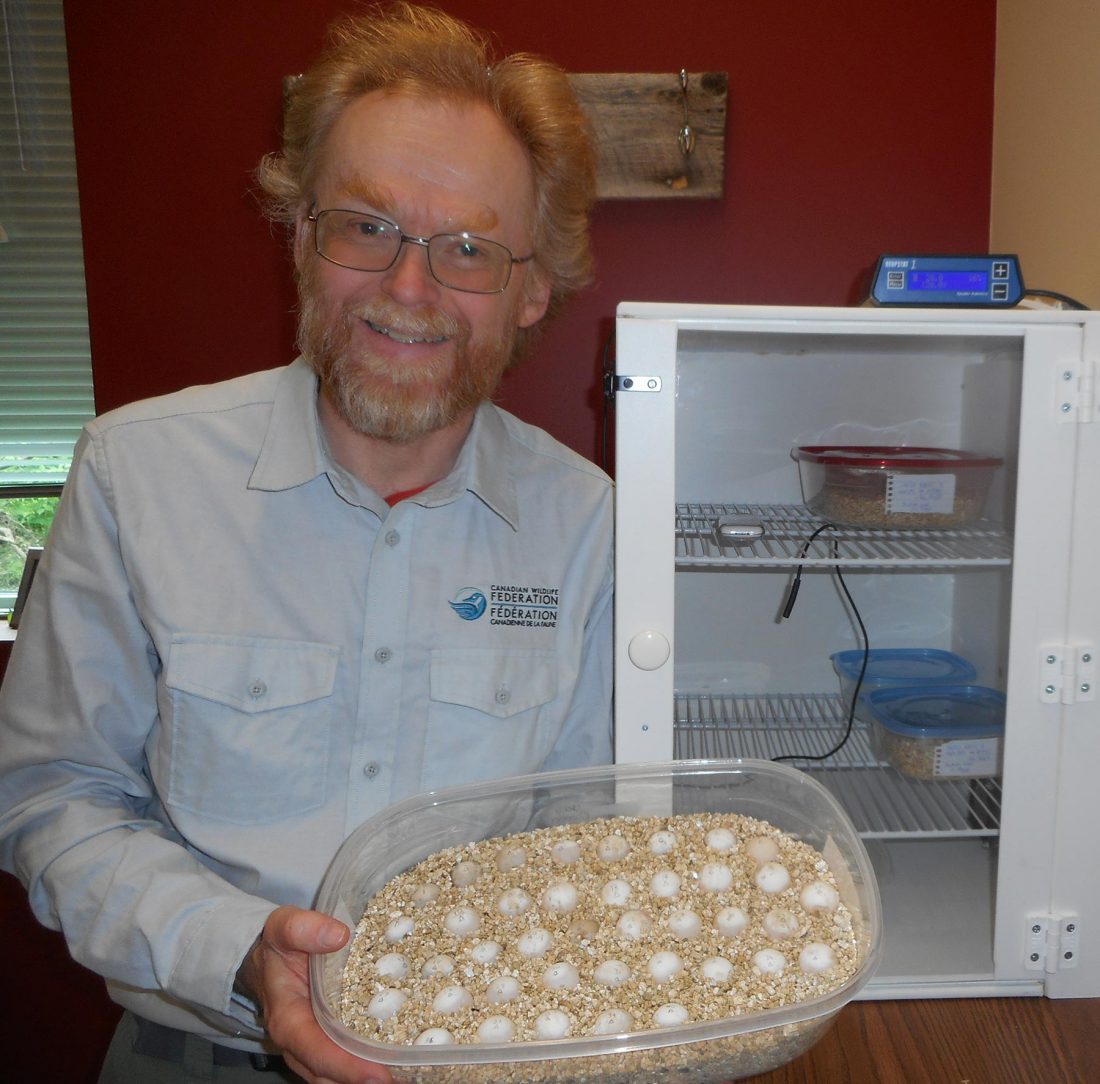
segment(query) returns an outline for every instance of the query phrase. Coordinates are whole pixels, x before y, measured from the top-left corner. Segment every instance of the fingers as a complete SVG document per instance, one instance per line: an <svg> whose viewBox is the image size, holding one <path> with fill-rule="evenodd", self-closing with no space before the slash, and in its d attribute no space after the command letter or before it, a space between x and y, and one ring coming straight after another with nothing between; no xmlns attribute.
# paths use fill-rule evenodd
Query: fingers
<svg viewBox="0 0 1100 1084"><path fill-rule="evenodd" d="M330 1040L314 1018L309 990L308 965L309 954L331 952L345 944L351 932L343 923L317 912L286 906L273 911L265 925L262 942L265 957L263 986L265 1015L270 1036L279 1047L291 1068L312 1084L389 1084L391 1076L386 1068L355 1057Z"/></svg>
<svg viewBox="0 0 1100 1084"><path fill-rule="evenodd" d="M350 931L345 924L320 912L287 906L277 909L270 915L264 929L264 939L272 947L283 952L328 953L341 948L350 937Z"/></svg>

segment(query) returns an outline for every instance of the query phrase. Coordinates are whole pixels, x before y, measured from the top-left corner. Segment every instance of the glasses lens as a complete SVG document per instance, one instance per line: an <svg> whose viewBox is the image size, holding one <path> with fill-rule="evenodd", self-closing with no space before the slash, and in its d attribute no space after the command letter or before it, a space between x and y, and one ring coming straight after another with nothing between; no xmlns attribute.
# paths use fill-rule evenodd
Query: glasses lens
<svg viewBox="0 0 1100 1084"><path fill-rule="evenodd" d="M316 238L317 251L328 260L345 267L367 271L379 271L387 269L394 261L401 244L400 232L394 225L374 216L341 210L327 210L317 215Z"/></svg>
<svg viewBox="0 0 1100 1084"><path fill-rule="evenodd" d="M503 290L508 283L512 262L511 252L504 246L486 239L467 234L437 235L431 238L428 247L428 256L432 273L443 285L468 292L493 293Z"/></svg>

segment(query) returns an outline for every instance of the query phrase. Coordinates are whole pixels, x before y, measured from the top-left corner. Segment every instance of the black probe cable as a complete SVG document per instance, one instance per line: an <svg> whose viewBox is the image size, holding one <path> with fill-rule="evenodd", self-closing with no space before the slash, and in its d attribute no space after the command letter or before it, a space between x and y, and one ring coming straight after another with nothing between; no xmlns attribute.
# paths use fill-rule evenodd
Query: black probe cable
<svg viewBox="0 0 1100 1084"><path fill-rule="evenodd" d="M842 574L839 564L834 564L833 570L850 607L859 628L863 646L862 664L850 703L844 734L834 747L821 755L793 754L774 757L772 761L803 760L823 761L833 756L848 742L853 729L855 712L869 660L869 638L862 618ZM837 530L832 523L823 523L809 536L803 546L799 559L800 563L786 600L782 614L784 620L791 616L800 586L804 561L812 544L824 530ZM839 560L838 541L834 537L831 541L834 560Z"/></svg>

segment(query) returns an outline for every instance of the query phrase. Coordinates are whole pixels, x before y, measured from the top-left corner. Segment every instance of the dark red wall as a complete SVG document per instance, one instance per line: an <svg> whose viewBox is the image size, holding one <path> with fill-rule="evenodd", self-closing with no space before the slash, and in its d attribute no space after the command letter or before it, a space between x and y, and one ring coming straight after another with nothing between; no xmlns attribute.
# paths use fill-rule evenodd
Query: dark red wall
<svg viewBox="0 0 1100 1084"><path fill-rule="evenodd" d="M633 0L561 0L549 7L506 0L442 0L446 10L496 31L502 48L540 50L572 71L729 71L729 109L726 196L722 201L635 201L600 205L593 224L599 281L547 334L536 356L507 382L504 404L592 457L597 452L599 355L617 303L623 299L844 305L857 299L859 279L883 250L987 250L992 124L995 0L928 0L918 5L853 0L837 3L696 0L640 4ZM355 8L349 0L239 0L180 4L166 0L69 1L66 6L98 409L197 382L284 363L293 355L293 302L282 241L262 222L250 193L250 173L261 154L277 145L281 78L307 64L331 15Z"/></svg>

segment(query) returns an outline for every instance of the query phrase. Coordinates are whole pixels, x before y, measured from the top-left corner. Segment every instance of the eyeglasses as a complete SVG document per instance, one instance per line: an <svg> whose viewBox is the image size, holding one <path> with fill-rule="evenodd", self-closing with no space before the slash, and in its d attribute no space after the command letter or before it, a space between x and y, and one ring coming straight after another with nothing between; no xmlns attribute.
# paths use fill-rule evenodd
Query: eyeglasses
<svg viewBox="0 0 1100 1084"><path fill-rule="evenodd" d="M405 236L395 224L371 214L339 209L310 212L307 219L315 224L315 249L322 258L339 266L360 271L379 272L389 269L396 261L405 242L425 247L430 273L441 285L458 291L480 294L500 293L507 287L513 264L530 262L535 254L516 259L505 245L469 233L441 234L425 237Z"/></svg>

